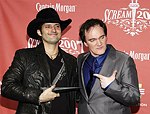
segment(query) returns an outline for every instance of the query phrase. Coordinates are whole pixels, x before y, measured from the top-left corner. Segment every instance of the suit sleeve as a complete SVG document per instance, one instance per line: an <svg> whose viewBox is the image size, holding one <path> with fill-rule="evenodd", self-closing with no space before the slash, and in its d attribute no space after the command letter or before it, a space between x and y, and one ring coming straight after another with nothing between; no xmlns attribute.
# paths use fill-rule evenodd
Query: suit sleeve
<svg viewBox="0 0 150 114"><path fill-rule="evenodd" d="M140 94L138 84L138 79L136 67L134 62L132 58L130 56L124 63L121 69L121 72L117 73L117 76L115 77L120 77L120 79L117 79L117 78L113 81L109 87L105 92L106 96L107 95L116 101L124 105L128 106L137 105L140 101Z"/></svg>

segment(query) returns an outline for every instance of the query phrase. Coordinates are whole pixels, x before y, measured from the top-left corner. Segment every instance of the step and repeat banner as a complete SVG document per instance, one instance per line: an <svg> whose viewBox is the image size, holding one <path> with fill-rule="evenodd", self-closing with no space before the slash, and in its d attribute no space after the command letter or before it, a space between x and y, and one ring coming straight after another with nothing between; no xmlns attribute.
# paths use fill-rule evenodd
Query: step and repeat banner
<svg viewBox="0 0 150 114"><path fill-rule="evenodd" d="M141 96L141 103L134 107L131 107L132 113L141 114L150 114L150 97L149 99L150 91L150 83L149 85L150 77L150 32L150 1L144 0L0 0L0 87L2 83L2 78L5 72L9 67L14 56L15 50L22 48L31 48L37 46L40 42L27 36L26 31L27 26L30 21L35 18L36 14L41 10L45 8L51 7L57 10L60 15L61 19L71 18L72 22L68 31L65 31L60 42L60 47L67 52L77 57L77 55L84 52L83 46L79 38L78 32L81 24L86 20L92 18L99 18L103 20L106 24L108 28L108 43L114 44L114 47L128 54L135 60L136 66L138 71L139 85ZM14 114L17 106L17 102L0 96L0 114Z"/></svg>

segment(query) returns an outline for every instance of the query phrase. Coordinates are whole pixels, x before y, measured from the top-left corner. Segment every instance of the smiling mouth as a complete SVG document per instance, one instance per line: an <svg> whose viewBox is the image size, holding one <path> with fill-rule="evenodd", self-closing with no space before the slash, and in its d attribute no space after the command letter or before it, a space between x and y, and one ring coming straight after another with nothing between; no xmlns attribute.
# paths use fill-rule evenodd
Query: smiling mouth
<svg viewBox="0 0 150 114"><path fill-rule="evenodd" d="M50 35L58 35L55 33L49 33L51 34L47 34Z"/></svg>
<svg viewBox="0 0 150 114"><path fill-rule="evenodd" d="M47 34L51 37L56 37L58 35L56 34Z"/></svg>

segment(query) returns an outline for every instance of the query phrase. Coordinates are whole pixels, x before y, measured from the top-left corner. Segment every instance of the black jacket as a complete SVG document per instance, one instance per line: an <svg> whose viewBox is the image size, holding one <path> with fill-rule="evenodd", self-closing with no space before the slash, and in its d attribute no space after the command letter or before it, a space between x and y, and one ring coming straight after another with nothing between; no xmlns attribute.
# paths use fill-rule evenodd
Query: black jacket
<svg viewBox="0 0 150 114"><path fill-rule="evenodd" d="M7 97L7 98L19 101L18 107L16 113L17 114L48 114L43 111L41 106L38 101L39 97L42 92L41 87L50 87L51 85L51 75L50 70L45 53L43 43L42 43L35 48L33 48L21 49L16 51L13 61L11 65L5 74L4 74L2 82L1 91L2 96ZM77 82L76 69L76 58L59 48L59 52L61 53L64 60L66 72L66 76L68 80L67 82L66 82L68 86L76 86ZM68 92L69 100L66 102L69 102L69 110L68 114L74 114L75 112L75 92L70 92L69 94ZM50 105L46 103L42 106L49 108L50 110ZM65 102L64 104L61 105L65 105Z"/></svg>

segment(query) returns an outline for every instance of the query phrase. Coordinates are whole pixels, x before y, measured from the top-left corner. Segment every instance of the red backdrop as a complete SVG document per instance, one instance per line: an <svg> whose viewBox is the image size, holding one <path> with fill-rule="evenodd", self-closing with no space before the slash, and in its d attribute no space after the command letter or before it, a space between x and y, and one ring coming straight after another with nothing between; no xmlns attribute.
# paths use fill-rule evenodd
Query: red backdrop
<svg viewBox="0 0 150 114"><path fill-rule="evenodd" d="M149 37L150 23L150 2L146 0L68 0L35 0L0 0L0 36L1 40L0 45L1 46L0 51L0 85L2 84L1 82L3 75L10 65L16 50L22 48L28 48L35 47L39 42L28 37L26 33L26 28L29 22L34 18L38 11L44 8L49 7L55 8L63 19L71 18L73 21L71 24L70 28L63 36L60 42L60 46L67 52L75 56L83 52L83 46L79 39L78 33L80 25L86 20L90 18L98 18L102 19L106 22L108 29L108 42L114 45L118 49L125 52L131 56L135 61L137 67L139 80L139 84L141 95L141 102L138 107L132 107L132 112L138 114L148 114L150 111L150 101L149 97L150 91L149 92L150 69L149 71L150 65L150 47L149 43L150 41ZM17 102L0 96L0 114L14 114L17 104Z"/></svg>

